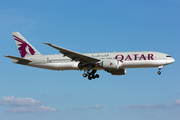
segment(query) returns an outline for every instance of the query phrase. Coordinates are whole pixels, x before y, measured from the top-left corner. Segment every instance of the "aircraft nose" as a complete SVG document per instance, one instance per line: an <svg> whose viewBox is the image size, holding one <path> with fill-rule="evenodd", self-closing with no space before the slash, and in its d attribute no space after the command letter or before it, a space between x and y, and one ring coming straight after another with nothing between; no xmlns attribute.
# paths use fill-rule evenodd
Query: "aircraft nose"
<svg viewBox="0 0 180 120"><path fill-rule="evenodd" d="M171 62L172 64L175 60L176 59L172 58L172 62Z"/></svg>
<svg viewBox="0 0 180 120"><path fill-rule="evenodd" d="M174 62L176 60L174 58L170 58L172 59L168 60L168 64L170 64Z"/></svg>

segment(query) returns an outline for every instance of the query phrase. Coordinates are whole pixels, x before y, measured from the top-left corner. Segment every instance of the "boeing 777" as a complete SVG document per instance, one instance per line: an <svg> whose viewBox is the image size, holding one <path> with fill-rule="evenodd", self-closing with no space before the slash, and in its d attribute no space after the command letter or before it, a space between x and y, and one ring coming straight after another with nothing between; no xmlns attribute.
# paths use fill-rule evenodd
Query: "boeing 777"
<svg viewBox="0 0 180 120"><path fill-rule="evenodd" d="M141 52L120 52L98 53L89 53L83 54L76 52L60 47L54 45L50 43L43 43L54 48L58 50L58 51L63 54L47 55L41 55L23 36L18 32L12 32L14 39L16 43L21 56L21 58L8 55L5 55L5 57L11 58L13 62L14 63L40 68L54 70L84 70L83 77L88 77L89 80L97 78L99 78L99 74L96 74L97 70L104 70L113 75L125 75L126 71L126 68L142 68L157 67L159 68L158 72L159 76L161 74L160 70L166 65L173 63L175 61L170 55L158 52L147 51Z"/></svg>

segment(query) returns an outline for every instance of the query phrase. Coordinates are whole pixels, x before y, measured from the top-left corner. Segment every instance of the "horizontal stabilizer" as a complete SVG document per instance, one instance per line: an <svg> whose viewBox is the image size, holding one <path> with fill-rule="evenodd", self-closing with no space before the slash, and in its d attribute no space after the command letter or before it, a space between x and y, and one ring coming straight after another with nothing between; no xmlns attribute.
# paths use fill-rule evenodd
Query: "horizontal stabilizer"
<svg viewBox="0 0 180 120"><path fill-rule="evenodd" d="M17 60L27 62L32 62L32 61L27 59L16 57L7 55L3 55L6 57Z"/></svg>

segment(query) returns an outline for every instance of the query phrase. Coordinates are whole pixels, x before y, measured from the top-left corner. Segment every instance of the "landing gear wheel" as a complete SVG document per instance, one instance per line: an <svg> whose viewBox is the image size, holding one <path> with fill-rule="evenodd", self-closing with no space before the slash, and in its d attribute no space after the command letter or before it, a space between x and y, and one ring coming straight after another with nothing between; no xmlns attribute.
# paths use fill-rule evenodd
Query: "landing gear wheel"
<svg viewBox="0 0 180 120"><path fill-rule="evenodd" d="M97 77L93 75L92 78L95 79Z"/></svg>
<svg viewBox="0 0 180 120"><path fill-rule="evenodd" d="M158 75L161 75L161 73L162 72L158 71Z"/></svg>
<svg viewBox="0 0 180 120"><path fill-rule="evenodd" d="M83 77L87 77L87 73L86 75L84 72Z"/></svg>
<svg viewBox="0 0 180 120"><path fill-rule="evenodd" d="M99 78L99 75L97 74L94 76L97 78Z"/></svg>
<svg viewBox="0 0 180 120"><path fill-rule="evenodd" d="M88 79L91 80L92 80L92 77L89 76Z"/></svg>

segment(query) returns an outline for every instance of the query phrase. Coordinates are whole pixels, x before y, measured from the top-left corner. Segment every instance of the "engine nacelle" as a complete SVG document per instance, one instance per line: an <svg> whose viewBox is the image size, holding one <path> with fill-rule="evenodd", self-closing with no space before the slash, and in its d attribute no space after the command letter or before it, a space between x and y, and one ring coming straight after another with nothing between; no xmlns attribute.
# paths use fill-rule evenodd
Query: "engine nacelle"
<svg viewBox="0 0 180 120"><path fill-rule="evenodd" d="M100 68L101 66L104 70L111 71L115 71L119 69L119 63L118 65L119 61L115 60L105 60L101 62L103 63L100 64Z"/></svg>
<svg viewBox="0 0 180 120"><path fill-rule="evenodd" d="M122 65L122 63L116 60L106 60L102 61L102 63L100 64L100 68L101 67L106 71L112 74L113 75L125 75L126 71L126 69L120 68Z"/></svg>

